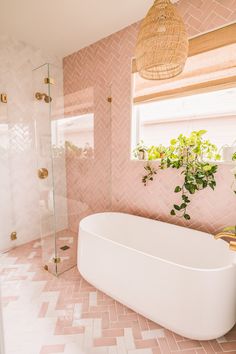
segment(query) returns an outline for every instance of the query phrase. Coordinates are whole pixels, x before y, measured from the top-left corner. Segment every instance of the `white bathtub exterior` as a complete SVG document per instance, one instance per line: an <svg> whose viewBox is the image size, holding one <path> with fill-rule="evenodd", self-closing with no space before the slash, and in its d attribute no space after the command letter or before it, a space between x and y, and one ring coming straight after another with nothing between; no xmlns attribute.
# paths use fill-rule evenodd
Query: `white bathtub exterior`
<svg viewBox="0 0 236 354"><path fill-rule="evenodd" d="M227 244L221 240L215 241L211 235L197 231L157 221L121 213L104 213L89 216L81 221L80 226L78 257L78 268L84 278L93 285L108 295L137 312L166 328L184 337L200 340L208 340L220 337L227 333L234 325L236 321L236 278L235 253L229 250Z"/></svg>

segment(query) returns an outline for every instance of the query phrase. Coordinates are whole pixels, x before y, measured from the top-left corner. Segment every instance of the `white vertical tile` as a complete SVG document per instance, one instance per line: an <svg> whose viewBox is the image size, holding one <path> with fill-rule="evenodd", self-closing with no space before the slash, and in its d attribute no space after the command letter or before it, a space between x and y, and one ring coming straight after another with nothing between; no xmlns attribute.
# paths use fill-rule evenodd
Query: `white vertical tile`
<svg viewBox="0 0 236 354"><path fill-rule="evenodd" d="M135 349L135 346L133 338L133 333L131 328L125 328L124 331L124 338L126 347L128 350Z"/></svg>
<svg viewBox="0 0 236 354"><path fill-rule="evenodd" d="M89 306L97 306L97 293L95 292L90 292L89 295Z"/></svg>
<svg viewBox="0 0 236 354"><path fill-rule="evenodd" d="M102 335L102 320L100 319L94 319L93 326L93 337L96 338L100 338Z"/></svg>
<svg viewBox="0 0 236 354"><path fill-rule="evenodd" d="M133 350L129 350L127 354L152 354L152 350L150 349L137 349Z"/></svg>
<svg viewBox="0 0 236 354"><path fill-rule="evenodd" d="M158 330L154 330L142 331L142 338L146 340L147 339L161 338L165 337L165 333L163 329L156 329Z"/></svg>
<svg viewBox="0 0 236 354"><path fill-rule="evenodd" d="M117 337L117 350L118 354L127 354L126 346L124 337Z"/></svg>

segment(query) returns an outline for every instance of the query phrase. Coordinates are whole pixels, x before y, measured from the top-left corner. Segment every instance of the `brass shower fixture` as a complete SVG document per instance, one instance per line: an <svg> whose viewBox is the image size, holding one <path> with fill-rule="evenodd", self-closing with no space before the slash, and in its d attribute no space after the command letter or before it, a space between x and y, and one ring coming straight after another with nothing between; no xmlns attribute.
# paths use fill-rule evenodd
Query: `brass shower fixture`
<svg viewBox="0 0 236 354"><path fill-rule="evenodd" d="M7 103L8 99L8 98L6 93L1 93L0 96L0 101L3 103Z"/></svg>
<svg viewBox="0 0 236 354"><path fill-rule="evenodd" d="M10 238L12 241L18 240L17 239L17 232L15 231L11 233Z"/></svg>
<svg viewBox="0 0 236 354"><path fill-rule="evenodd" d="M52 97L44 93L36 92L35 97L38 101L39 99L39 101L44 99L44 100L46 103L50 103L52 101Z"/></svg>

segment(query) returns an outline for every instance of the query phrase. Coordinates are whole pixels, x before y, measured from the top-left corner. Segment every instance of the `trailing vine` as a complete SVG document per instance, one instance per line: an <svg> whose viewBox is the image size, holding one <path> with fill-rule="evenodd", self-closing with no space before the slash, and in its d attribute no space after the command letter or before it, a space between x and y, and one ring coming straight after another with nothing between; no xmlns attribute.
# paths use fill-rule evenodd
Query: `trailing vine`
<svg viewBox="0 0 236 354"><path fill-rule="evenodd" d="M157 170L152 166L148 163L147 164L144 168L146 172L147 173L143 176L142 181L145 187L146 186L149 181L153 181L156 174L157 174Z"/></svg>
<svg viewBox="0 0 236 354"><path fill-rule="evenodd" d="M212 160L217 161L221 158L217 152L217 147L208 140L204 140L203 137L206 132L204 129L200 131L193 131L188 137L183 135L184 134L179 135L177 139L172 139L168 148L164 148L159 167L162 170L167 168L182 169L181 173L184 177L183 184L175 187L174 192L177 193L181 193L181 199L179 204L174 204L171 211L171 215L185 218L187 220L192 219L187 210L190 203L191 202L190 197L199 191L209 187L213 190L215 189L216 185L215 175L217 171L217 165L209 161ZM155 173L157 175L157 170L148 163L145 167L146 175L141 179L146 187L148 181L153 181ZM149 160L153 160L152 155L149 155ZM157 150L161 149L157 146Z"/></svg>

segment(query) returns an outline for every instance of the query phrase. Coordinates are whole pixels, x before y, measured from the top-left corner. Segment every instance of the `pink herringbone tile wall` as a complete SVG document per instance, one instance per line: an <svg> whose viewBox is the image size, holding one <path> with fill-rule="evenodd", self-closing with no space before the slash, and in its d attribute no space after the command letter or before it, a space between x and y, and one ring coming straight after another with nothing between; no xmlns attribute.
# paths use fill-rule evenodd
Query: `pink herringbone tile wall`
<svg viewBox="0 0 236 354"><path fill-rule="evenodd" d="M110 209L154 218L213 233L225 226L235 223L236 213L235 209L236 199L231 189L232 177L230 170L231 166L219 166L217 177L217 187L215 191L202 191L192 198L191 208L190 212L192 217L191 221L185 222L170 216L169 212L177 197L172 191L181 177L178 171L163 171L158 174L155 182L145 188L141 182L144 163L130 160L131 108L132 87L131 82L131 60L134 55L134 50L139 24L135 24L69 56L64 59L64 81L65 109L69 108L71 95L76 95L81 105L80 92L91 87L96 88L97 96L97 101L94 106L95 118L95 161L78 161L75 156L67 159L67 175L69 206L71 216L70 225L73 229L77 228L80 217L92 212ZM198 0L180 0L177 6L185 22L190 37L230 23L236 20L236 0L210 0L206 1ZM108 86L112 88L111 118L107 104ZM108 152L111 151L111 160ZM79 213L82 207L83 212Z"/></svg>

